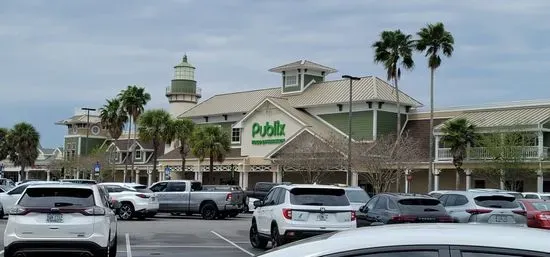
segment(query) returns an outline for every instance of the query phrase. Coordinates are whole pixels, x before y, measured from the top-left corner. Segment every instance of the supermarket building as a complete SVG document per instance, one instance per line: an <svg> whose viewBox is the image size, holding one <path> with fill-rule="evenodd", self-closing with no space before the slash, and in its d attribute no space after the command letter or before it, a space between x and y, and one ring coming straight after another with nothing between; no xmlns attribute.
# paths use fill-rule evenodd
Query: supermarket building
<svg viewBox="0 0 550 257"><path fill-rule="evenodd" d="M185 56L181 62L174 67L175 73L170 86L166 88L166 96L170 104L170 112L174 117L191 119L199 126L209 125L220 126L231 138L231 149L222 163L214 162L214 175L216 183L225 183L233 178L244 188L249 188L257 182L270 181L303 182L299 173L282 172L281 167L272 162L279 152L301 136L310 135L321 141L335 134L347 138L349 102L349 79L327 80L326 76L338 70L310 61L302 60L269 69L280 77L280 83L274 87L248 91L220 94L200 102L201 91L194 76L195 67L190 64ZM542 172L547 162L550 143L550 103L530 101L505 104L436 110L434 123L436 139L434 179L434 187L438 189L455 189L455 174L450 150L440 143L442 122L463 117L475 124L481 134L521 122L521 129L531 134L533 138L523 146L527 161L536 175L532 180L522 182L522 191L550 191L550 179L545 179ZM394 88L384 80L374 76L365 76L353 82L352 127L352 141L357 142L372 142L382 135L396 132L397 108ZM186 166L182 168L179 150L173 144L164 146L164 155L159 157L158 178L163 179L166 166L171 170L171 179L181 178L202 180L209 167L208 157L201 161L190 153L186 159ZM108 140L109 151L116 151L120 170L124 169L123 163L131 151L135 151L136 165L131 177L141 183L152 183L152 144L138 140L128 148L124 134L116 143ZM404 92L399 92L403 130L422 142L422 152L429 153L429 113L420 111L422 104ZM477 176L475 171L486 156L480 146L469 153L464 163L465 171L460 180L460 188L501 188L504 183L494 183ZM428 157L419 156L413 167L412 180L402 179L400 188L407 184L411 192L426 192L428 179ZM323 183L346 183L346 167L333 172ZM360 173L365 171L352 171L351 184L369 188L368 183L362 179Z"/></svg>

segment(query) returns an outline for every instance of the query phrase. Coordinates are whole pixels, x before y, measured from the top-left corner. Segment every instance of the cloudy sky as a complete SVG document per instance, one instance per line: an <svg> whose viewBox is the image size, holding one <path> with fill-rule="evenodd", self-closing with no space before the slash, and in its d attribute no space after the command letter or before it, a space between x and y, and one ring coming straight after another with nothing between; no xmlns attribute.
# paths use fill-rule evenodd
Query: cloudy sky
<svg viewBox="0 0 550 257"><path fill-rule="evenodd" d="M167 107L163 92L173 76L172 66L187 52L191 63L197 67L196 79L203 90L203 100L217 93L277 86L281 80L278 74L267 72L269 68L301 59L306 59L339 69L331 78L338 78L344 73L360 76L369 75L385 76L383 69L372 61L372 44L382 30L400 29L412 35L427 23L442 21L455 37L456 45L453 58L445 60L436 77L436 106L440 107L550 98L550 87L547 82L550 65L550 43L548 15L550 11L550 0L441 1L419 0L388 1L368 0L159 0L82 1L28 0L22 1L12 0L0 2L0 126L8 127L19 121L29 121L40 130L43 145L50 147L62 145L65 130L53 122L72 116L75 108L86 106L98 107L130 83L145 86L153 98L148 108ZM417 54L415 70L403 74L401 89L427 105L429 78L424 57Z"/></svg>

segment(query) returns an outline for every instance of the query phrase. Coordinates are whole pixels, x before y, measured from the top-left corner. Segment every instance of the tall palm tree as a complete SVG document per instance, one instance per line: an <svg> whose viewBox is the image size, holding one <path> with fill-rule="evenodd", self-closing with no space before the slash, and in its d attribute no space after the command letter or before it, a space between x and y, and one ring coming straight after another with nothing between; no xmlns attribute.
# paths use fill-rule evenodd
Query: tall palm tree
<svg viewBox="0 0 550 257"><path fill-rule="evenodd" d="M124 111L122 107L122 101L118 98L113 98L111 99L106 99L107 103L100 109L100 116L102 125L106 127L111 137L114 141L116 146L116 143L122 134L125 124L128 120L128 115ZM112 174L114 175L115 170Z"/></svg>
<svg viewBox="0 0 550 257"><path fill-rule="evenodd" d="M139 138L146 141L151 141L153 145L153 180L158 173L157 169L158 155L159 148L162 143L170 143L172 140L174 134L173 129L173 122L170 115L167 111L160 109L155 109L146 111L142 114L138 120L138 130Z"/></svg>
<svg viewBox="0 0 550 257"><path fill-rule="evenodd" d="M460 173L463 169L462 170L463 161L466 156L466 152L468 145L472 145L476 142L478 137L475 133L475 125L469 123L466 119L460 118L461 119L452 120L445 123L441 130L444 134L441 140L446 146L450 148L453 158L452 162L456 169L455 184L455 189L458 189L460 182Z"/></svg>
<svg viewBox="0 0 550 257"><path fill-rule="evenodd" d="M434 77L435 71L441 64L441 60L440 53L447 57L451 57L454 50L453 43L454 45L454 39L451 33L445 30L444 24L440 22L433 24L429 24L416 33L420 37L416 42L416 49L420 52L425 52L425 56L428 57L428 66L430 70L431 79L430 88L430 117L429 160L429 177L432 178L434 144L433 125L434 95ZM430 182L429 180L428 191L432 190L431 180Z"/></svg>
<svg viewBox="0 0 550 257"><path fill-rule="evenodd" d="M22 123L15 124L13 128L8 132L7 139L7 144L10 145L9 154L9 160L15 165L21 167L19 174L19 178L23 178L23 174L26 167L30 167L33 166L39 154L38 150L40 138L40 136L36 129L29 123L22 122Z"/></svg>
<svg viewBox="0 0 550 257"><path fill-rule="evenodd" d="M3 160L7 158L8 156L9 151L7 142L6 141L9 130L5 128L0 128L0 160Z"/></svg>
<svg viewBox="0 0 550 257"><path fill-rule="evenodd" d="M227 153L230 151L231 142L228 134L219 127L209 126L205 126L207 127L202 127L196 130L191 141L192 149L193 154L199 158L202 162L207 156L209 159L209 175L207 181L212 183L213 173L214 161L223 162Z"/></svg>
<svg viewBox="0 0 550 257"><path fill-rule="evenodd" d="M127 114L130 118L129 126L128 131L128 141L127 145L128 151L128 155L126 159L130 158L131 165L131 169L132 173L134 169L134 153L130 151L130 143L132 123L134 123L134 143L135 145L137 132L135 124L139 117L144 111L145 105L152 99L149 93L145 92L145 88L136 86L137 85L130 85L126 89L121 91L118 96L121 99L123 108ZM125 167L124 174L126 174L128 165L127 161L125 161Z"/></svg>
<svg viewBox="0 0 550 257"><path fill-rule="evenodd" d="M381 32L379 41L376 41L372 46L374 49L374 63L382 63L387 73L387 81L393 81L395 89L397 109L397 131L396 135L400 136L401 132L401 107L400 103L398 82L401 77L401 69L410 70L414 68L414 62L412 58L414 46L414 42L411 35L405 34L399 30L392 31L385 31Z"/></svg>
<svg viewBox="0 0 550 257"><path fill-rule="evenodd" d="M186 158L191 148L190 143L195 128L195 124L189 119L178 119L173 122L174 138L176 140L179 142L179 152L182 159L182 175L186 174L185 173L186 162Z"/></svg>

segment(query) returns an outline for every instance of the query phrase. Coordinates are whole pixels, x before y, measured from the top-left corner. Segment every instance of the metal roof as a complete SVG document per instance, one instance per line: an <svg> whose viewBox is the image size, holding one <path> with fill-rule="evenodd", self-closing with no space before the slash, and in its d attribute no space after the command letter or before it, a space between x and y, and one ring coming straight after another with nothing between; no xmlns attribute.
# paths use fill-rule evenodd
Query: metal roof
<svg viewBox="0 0 550 257"><path fill-rule="evenodd" d="M538 125L544 122L550 118L550 107L531 107L527 108L509 108L493 110L479 111L472 111L466 112L451 119L450 121L462 118L467 120L479 128L505 127L520 126L529 126ZM439 130L444 126L444 122L433 129Z"/></svg>
<svg viewBox="0 0 550 257"><path fill-rule="evenodd" d="M268 71L273 72L281 72L290 70L301 69L308 69L324 71L327 73L332 73L337 72L337 70L323 65L306 60L301 60L283 65L273 68Z"/></svg>
<svg viewBox="0 0 550 257"><path fill-rule="evenodd" d="M231 113L244 113L248 112L255 106L267 97L283 97L287 99L290 105L295 108L303 108L331 104L347 103L349 100L349 80L345 79L328 81L313 84L307 87L303 92L290 95L283 95L281 87L216 95L200 103L178 117L197 117L226 114ZM394 88L386 82L374 76L369 76L353 82L353 102L378 101L395 103L396 100ZM421 103L404 93L400 91L400 100L401 104L416 107L422 106Z"/></svg>
<svg viewBox="0 0 550 257"><path fill-rule="evenodd" d="M55 125L63 125L72 124L83 123L87 123L87 115L75 115L70 118L55 122ZM90 124L94 124L102 122L99 116L94 116L90 115L89 118Z"/></svg>

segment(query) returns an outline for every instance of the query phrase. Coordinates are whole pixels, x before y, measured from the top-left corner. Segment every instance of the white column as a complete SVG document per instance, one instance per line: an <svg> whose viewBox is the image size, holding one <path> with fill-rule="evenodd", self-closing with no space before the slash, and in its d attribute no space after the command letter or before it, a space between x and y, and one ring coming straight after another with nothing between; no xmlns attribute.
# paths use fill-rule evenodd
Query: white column
<svg viewBox="0 0 550 257"><path fill-rule="evenodd" d="M153 170L148 168L147 170L148 178L147 184L149 187L152 183L152 176Z"/></svg>
<svg viewBox="0 0 550 257"><path fill-rule="evenodd" d="M20 171L16 172L18 173L18 182L22 181L21 172Z"/></svg>
<svg viewBox="0 0 550 257"><path fill-rule="evenodd" d="M466 178L465 184L466 186L466 190L472 189L471 188L471 177L472 171L471 169L467 169L465 170Z"/></svg>
<svg viewBox="0 0 550 257"><path fill-rule="evenodd" d="M164 174L164 170L160 171L159 169L158 174L158 182L165 180Z"/></svg>
<svg viewBox="0 0 550 257"><path fill-rule="evenodd" d="M351 181L351 186L358 186L358 172L352 172Z"/></svg>
<svg viewBox="0 0 550 257"><path fill-rule="evenodd" d="M373 125L372 129L373 133L373 140L376 140L377 138L377 109L373 108Z"/></svg>
<svg viewBox="0 0 550 257"><path fill-rule="evenodd" d="M243 190L247 190L248 186L248 180L249 172L244 169L243 172ZM244 164L243 166L246 168L246 167Z"/></svg>
<svg viewBox="0 0 550 257"><path fill-rule="evenodd" d="M503 190L505 189L504 172L504 170L501 170L500 183L500 189Z"/></svg>
<svg viewBox="0 0 550 257"><path fill-rule="evenodd" d="M408 177L410 173L410 170L405 170L405 174L404 179L405 184L404 184L405 186L404 191L405 189L405 193L409 193L410 189L410 185L409 182Z"/></svg>
<svg viewBox="0 0 550 257"><path fill-rule="evenodd" d="M544 158L543 154L544 152L544 148L543 133L544 132L540 131L538 133L538 155L539 159L543 159Z"/></svg>
<svg viewBox="0 0 550 257"><path fill-rule="evenodd" d="M50 181L51 177L50 178L51 171L50 170L46 170L47 180L48 181Z"/></svg>
<svg viewBox="0 0 550 257"><path fill-rule="evenodd" d="M28 181L29 177L29 172L27 169L25 172L25 179L27 179Z"/></svg>
<svg viewBox="0 0 550 257"><path fill-rule="evenodd" d="M76 179L80 179L80 172L77 168L76 175Z"/></svg>
<svg viewBox="0 0 550 257"><path fill-rule="evenodd" d="M542 170L538 170L537 173L537 192L539 193L543 193L544 189L544 181L543 172Z"/></svg>
<svg viewBox="0 0 550 257"><path fill-rule="evenodd" d="M127 170L123 170L123 178L122 182L126 182Z"/></svg>
<svg viewBox="0 0 550 257"><path fill-rule="evenodd" d="M198 174L198 182L199 180L202 184L203 180L203 171L199 171Z"/></svg>
<svg viewBox="0 0 550 257"><path fill-rule="evenodd" d="M439 178L440 170L438 169L433 169L434 181L434 191L440 190L439 189Z"/></svg>
<svg viewBox="0 0 550 257"><path fill-rule="evenodd" d="M90 180L93 180L94 175L94 171L91 171L90 174Z"/></svg>
<svg viewBox="0 0 550 257"><path fill-rule="evenodd" d="M136 170L135 181L135 183L139 183L139 174L140 170Z"/></svg>
<svg viewBox="0 0 550 257"><path fill-rule="evenodd" d="M272 183L276 183L277 181L277 172L276 171L272 171Z"/></svg>
<svg viewBox="0 0 550 257"><path fill-rule="evenodd" d="M239 187L243 188L244 184L243 183L243 172L240 171L238 172L239 176Z"/></svg>
<svg viewBox="0 0 550 257"><path fill-rule="evenodd" d="M277 178L276 183L282 183L283 178L282 175L283 177L282 171L282 167L279 165L276 166L276 170Z"/></svg>
<svg viewBox="0 0 550 257"><path fill-rule="evenodd" d="M440 140L440 136L433 136L435 137L434 148L434 160L438 160L439 159L438 152Z"/></svg>

